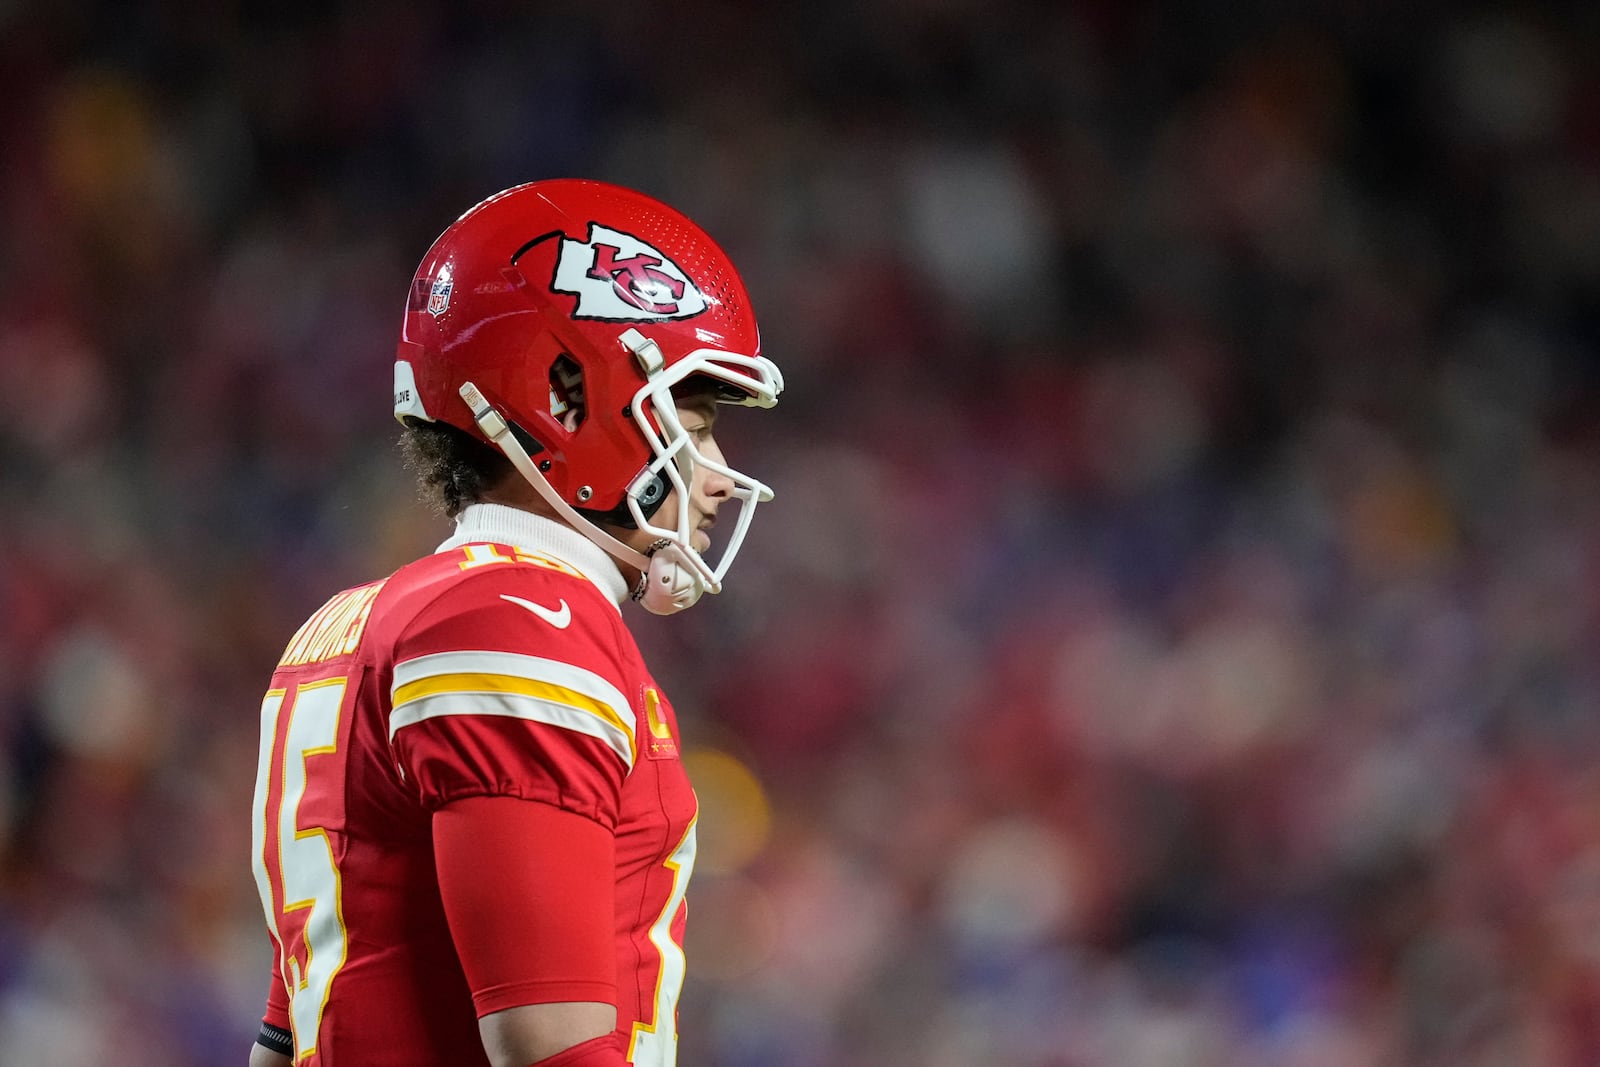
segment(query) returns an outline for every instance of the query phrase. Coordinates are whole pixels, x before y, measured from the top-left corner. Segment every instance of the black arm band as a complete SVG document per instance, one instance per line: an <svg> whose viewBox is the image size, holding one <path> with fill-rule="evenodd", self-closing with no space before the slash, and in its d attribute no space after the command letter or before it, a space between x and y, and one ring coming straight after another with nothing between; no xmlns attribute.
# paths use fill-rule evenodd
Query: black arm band
<svg viewBox="0 0 1600 1067"><path fill-rule="evenodd" d="M277 1027L267 1022L263 1022L255 1042L271 1051L292 1058L294 1054L293 1036L290 1031Z"/></svg>

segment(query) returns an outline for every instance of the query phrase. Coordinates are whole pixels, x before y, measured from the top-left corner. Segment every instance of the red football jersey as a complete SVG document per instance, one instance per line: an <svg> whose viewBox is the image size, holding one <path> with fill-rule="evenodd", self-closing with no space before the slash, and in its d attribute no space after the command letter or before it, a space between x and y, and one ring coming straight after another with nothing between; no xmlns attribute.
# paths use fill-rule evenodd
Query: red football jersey
<svg viewBox="0 0 1600 1067"><path fill-rule="evenodd" d="M676 1056L676 1006L684 975L685 890L694 862L696 801L678 754L678 728L671 706L654 683L617 608L622 579L600 551L568 528L499 506L474 505L447 546L381 581L339 593L308 620L287 646L263 703L254 810L253 862L280 979L270 995L266 1021L294 1032L296 1064L317 1067L410 1067L484 1064L476 1015L513 1004L475 1005L453 944L440 895L430 828L433 812L455 799L506 795L547 803L588 817L614 832L616 1000L620 1041L636 1065L672 1065ZM539 1000L606 1000L591 987L548 990Z"/></svg>

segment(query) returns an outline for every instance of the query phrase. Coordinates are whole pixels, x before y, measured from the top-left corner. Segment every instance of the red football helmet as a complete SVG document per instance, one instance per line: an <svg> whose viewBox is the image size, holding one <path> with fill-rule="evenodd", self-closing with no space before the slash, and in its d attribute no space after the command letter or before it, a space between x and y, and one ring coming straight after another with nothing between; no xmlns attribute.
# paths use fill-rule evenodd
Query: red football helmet
<svg viewBox="0 0 1600 1067"><path fill-rule="evenodd" d="M436 240L416 271L406 309L395 369L395 416L448 423L500 448L559 514L593 541L650 576L638 594L649 609L664 613L687 607L704 591L718 592L759 502L771 499L770 488L703 455L679 423L671 389L693 376L714 384L719 402L770 408L783 387L781 372L761 354L758 331L743 284L725 253L695 223L668 206L631 190L594 181L552 180L521 185L493 196L466 212ZM681 506L676 530L652 525L650 520L673 489L686 501L697 463L731 478L740 512L726 548L713 568L691 547L690 508ZM657 537L648 559L595 524L642 528Z"/></svg>

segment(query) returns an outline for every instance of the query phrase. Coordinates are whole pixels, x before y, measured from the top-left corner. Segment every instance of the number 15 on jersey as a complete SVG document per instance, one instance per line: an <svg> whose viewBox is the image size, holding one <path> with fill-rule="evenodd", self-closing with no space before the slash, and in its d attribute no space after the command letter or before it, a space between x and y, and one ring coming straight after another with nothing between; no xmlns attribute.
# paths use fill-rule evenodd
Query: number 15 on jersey
<svg viewBox="0 0 1600 1067"><path fill-rule="evenodd" d="M312 1055L331 986L346 958L346 933L343 921L339 872L326 824L342 824L342 799L335 790L337 775L314 757L337 754L339 719L348 680L340 677L269 691L262 704L260 756L256 774L252 841L254 874L266 919L279 951L280 975L288 994L297 1061ZM306 821L307 807L319 812L315 823Z"/></svg>

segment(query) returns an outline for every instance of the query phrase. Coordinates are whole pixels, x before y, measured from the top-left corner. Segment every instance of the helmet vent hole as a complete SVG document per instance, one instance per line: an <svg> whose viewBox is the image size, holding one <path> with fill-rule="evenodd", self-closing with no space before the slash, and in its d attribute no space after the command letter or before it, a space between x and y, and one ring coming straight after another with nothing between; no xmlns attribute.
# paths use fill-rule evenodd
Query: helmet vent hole
<svg viewBox="0 0 1600 1067"><path fill-rule="evenodd" d="M551 365L549 376L551 415L569 431L574 431L581 425L586 413L583 370L568 354L562 353Z"/></svg>

